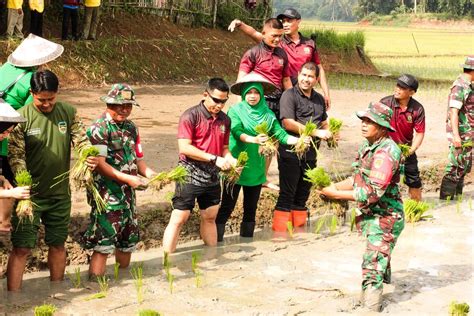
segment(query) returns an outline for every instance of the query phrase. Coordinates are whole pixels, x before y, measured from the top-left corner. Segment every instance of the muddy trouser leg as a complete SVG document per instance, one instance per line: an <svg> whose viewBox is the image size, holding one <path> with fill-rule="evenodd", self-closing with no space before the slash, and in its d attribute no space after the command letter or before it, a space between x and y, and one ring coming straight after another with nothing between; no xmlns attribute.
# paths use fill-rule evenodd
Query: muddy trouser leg
<svg viewBox="0 0 474 316"><path fill-rule="evenodd" d="M93 9L92 17L90 31L89 38L95 40L96 38L97 26L98 28L100 13L100 7L97 7Z"/></svg>
<svg viewBox="0 0 474 316"><path fill-rule="evenodd" d="M440 199L446 199L448 198L453 199L456 194L462 194L464 176L471 170L472 166L472 147L461 148L455 148L452 144L449 148L448 160L448 164L445 169L445 174L442 180L440 191Z"/></svg>
<svg viewBox="0 0 474 316"><path fill-rule="evenodd" d="M400 234L404 227L404 219L402 213L394 213L379 217L369 216L363 219L363 222L361 223L363 235L367 237L367 245L366 250L363 256L362 271L362 290L366 290L370 286L376 289L383 289L383 276L386 271L390 261L392 251Z"/></svg>
<svg viewBox="0 0 474 316"><path fill-rule="evenodd" d="M216 218L217 235L218 234L217 238L218 242L223 241L223 237L225 230L225 225L227 221L235 207L239 194L241 186L235 183L231 188L225 181L223 185L221 204Z"/></svg>
<svg viewBox="0 0 474 316"><path fill-rule="evenodd" d="M94 8L92 7L85 7L85 11L83 25L83 37L86 41L89 37L89 35L91 27L92 12Z"/></svg>

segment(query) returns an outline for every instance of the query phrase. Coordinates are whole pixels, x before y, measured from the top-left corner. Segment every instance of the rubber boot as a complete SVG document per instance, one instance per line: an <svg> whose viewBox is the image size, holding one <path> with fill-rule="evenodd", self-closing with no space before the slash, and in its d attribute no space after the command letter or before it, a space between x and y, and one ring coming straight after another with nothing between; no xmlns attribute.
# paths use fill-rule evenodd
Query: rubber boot
<svg viewBox="0 0 474 316"><path fill-rule="evenodd" d="M412 199L416 201L421 201L422 199L422 189L420 188L409 188L408 192L410 199Z"/></svg>
<svg viewBox="0 0 474 316"><path fill-rule="evenodd" d="M291 210L292 224L294 228L300 227L304 227L306 224L307 219L307 215L308 211L306 210Z"/></svg>
<svg viewBox="0 0 474 316"><path fill-rule="evenodd" d="M448 199L453 200L456 193L456 191L458 183L452 181L446 178L446 177L447 176L443 177L440 189L440 197L438 197L442 200L446 200Z"/></svg>
<svg viewBox="0 0 474 316"><path fill-rule="evenodd" d="M289 211L285 211L275 210L274 213L273 217L272 230L278 232L285 232L287 231L288 223L292 221L291 216L291 212Z"/></svg>
<svg viewBox="0 0 474 316"><path fill-rule="evenodd" d="M383 283L387 284L391 284L391 268L389 265L383 275Z"/></svg>
<svg viewBox="0 0 474 316"><path fill-rule="evenodd" d="M217 242L221 242L223 241L223 237L225 232L225 224L216 224L217 230Z"/></svg>
<svg viewBox="0 0 474 316"><path fill-rule="evenodd" d="M382 299L383 289L381 288L377 289L375 288L371 285L369 285L365 291L365 306L368 310L378 312L380 312L382 307Z"/></svg>
<svg viewBox="0 0 474 316"><path fill-rule="evenodd" d="M256 222L242 222L240 228L240 235L241 237L245 237L252 238L254 233L255 223Z"/></svg>

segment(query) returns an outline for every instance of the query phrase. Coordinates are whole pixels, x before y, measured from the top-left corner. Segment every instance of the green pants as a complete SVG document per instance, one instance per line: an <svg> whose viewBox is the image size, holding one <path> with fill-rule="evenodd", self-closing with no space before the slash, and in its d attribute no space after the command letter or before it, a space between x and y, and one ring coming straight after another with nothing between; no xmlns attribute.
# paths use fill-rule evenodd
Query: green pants
<svg viewBox="0 0 474 316"><path fill-rule="evenodd" d="M64 244L68 235L68 227L70 222L71 202L70 197L65 197L62 199L36 198L32 200L35 204L33 214L33 220L25 218L20 221L15 210L12 215L12 224L13 230L11 234L11 239L12 243L15 248L35 248L38 236L38 231L42 223L45 227L45 243L49 246L59 246Z"/></svg>
<svg viewBox="0 0 474 316"><path fill-rule="evenodd" d="M464 179L464 176L470 172L472 167L472 147L463 147L457 148L451 145L450 145L449 149L448 160L448 164L445 169L445 177L454 183L457 183Z"/></svg>
<svg viewBox="0 0 474 316"><path fill-rule="evenodd" d="M96 40L96 35L97 29L99 22L100 11L100 7L85 7L85 13L83 31L83 38L87 40L88 39Z"/></svg>
<svg viewBox="0 0 474 316"><path fill-rule="evenodd" d="M370 285L377 289L383 287L383 277L390 263L391 254L398 238L403 230L405 221L403 212L393 212L382 216L371 216L363 215L360 225L363 234L367 239L366 250L363 256L362 271L363 280L362 283L362 289L366 289Z"/></svg>

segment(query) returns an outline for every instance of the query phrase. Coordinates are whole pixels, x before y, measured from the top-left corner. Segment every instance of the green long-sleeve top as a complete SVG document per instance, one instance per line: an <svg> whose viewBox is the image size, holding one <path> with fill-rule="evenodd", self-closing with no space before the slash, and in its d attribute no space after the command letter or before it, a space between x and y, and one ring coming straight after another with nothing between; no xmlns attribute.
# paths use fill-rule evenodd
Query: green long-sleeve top
<svg viewBox="0 0 474 316"><path fill-rule="evenodd" d="M262 184L266 182L265 167L265 158L259 154L259 145L252 143L246 143L240 140L240 135L245 134L251 136L256 136L255 127L263 122L267 122L269 129L269 136L273 137L283 144L287 144L289 134L281 127L274 114L268 107L264 99L263 89L261 83L246 83L242 90L242 101L232 106L227 113L231 120L231 132L229 142L229 147L233 157L237 157L241 152L246 151L249 158L236 184L247 186L254 186ZM252 87L259 91L261 98L258 104L251 106L245 100L245 96Z"/></svg>

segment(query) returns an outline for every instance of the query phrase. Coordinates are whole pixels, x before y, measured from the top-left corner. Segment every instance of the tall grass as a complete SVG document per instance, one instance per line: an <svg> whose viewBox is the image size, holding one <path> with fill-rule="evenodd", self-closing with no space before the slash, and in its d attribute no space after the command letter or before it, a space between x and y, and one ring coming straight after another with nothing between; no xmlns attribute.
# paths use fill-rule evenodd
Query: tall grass
<svg viewBox="0 0 474 316"><path fill-rule="evenodd" d="M361 31L353 31L346 33L338 33L332 29L325 29L321 30L314 28L305 28L302 30L302 34L307 37L314 39L319 49L327 50L342 53L353 53L357 46L363 49L366 41L364 33Z"/></svg>

